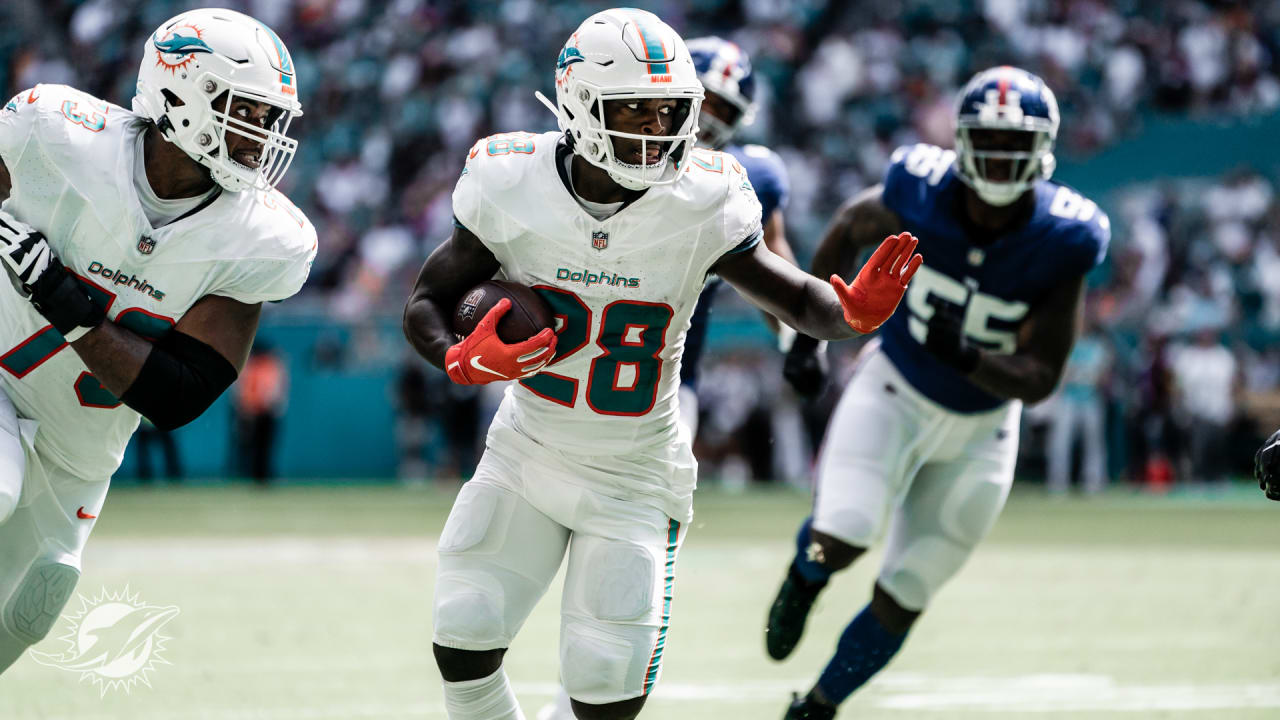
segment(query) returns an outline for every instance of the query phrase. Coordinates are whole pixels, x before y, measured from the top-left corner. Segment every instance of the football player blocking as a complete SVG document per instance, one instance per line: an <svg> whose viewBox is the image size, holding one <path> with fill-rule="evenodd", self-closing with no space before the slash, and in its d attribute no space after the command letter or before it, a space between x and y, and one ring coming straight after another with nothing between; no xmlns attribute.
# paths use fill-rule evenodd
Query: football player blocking
<svg viewBox="0 0 1280 720"><path fill-rule="evenodd" d="M434 604L434 650L443 678L447 714L454 720L523 718L501 666L504 652L568 554L561 609L560 672L577 718L633 718L658 679L672 605L675 560L690 518L696 463L677 418L680 356L691 315L707 274L714 271L765 311L812 336L835 339L872 331L891 315L921 261L908 233L887 238L849 286L838 278L823 283L772 254L760 242L761 209L742 167L727 154L693 148L703 92L687 48L677 34L652 14L636 10L609 10L592 16L570 37L555 70L560 133L510 133L480 140L471 150L453 196L455 233L427 259L405 311L405 334L418 352L461 384L513 380L488 433L486 451L472 480L463 487L441 534ZM461 343L450 332L450 313L463 292L495 275L536 288L556 314L558 329L508 346L495 337L493 326L510 304L500 302ZM587 284L587 273L611 280Z"/></svg>
<svg viewBox="0 0 1280 720"><path fill-rule="evenodd" d="M868 346L833 415L818 463L814 509L797 534L795 558L767 616L766 647L773 659L786 659L799 641L812 604L832 574L847 567L884 533L888 536L882 567L867 606L856 615L838 640L833 657L806 696L794 699L787 720L833 719L838 705L888 663L939 588L958 571L997 519L1012 484L1022 403L1043 400L1055 388L1082 322L1085 275L1103 259L1110 236L1108 220L1095 203L1049 179L1054 166L1051 152L1060 121L1055 98L1040 78L1013 67L999 67L976 75L958 100L956 152L922 144L897 150L882 182L847 202L827 232L814 259L814 272L839 272L878 235L906 230L919 235L925 262L911 285L902 308L885 324L880 340ZM783 370L797 386L820 385L816 340L799 338L788 355Z"/></svg>
<svg viewBox="0 0 1280 720"><path fill-rule="evenodd" d="M251 17L222 9L189 11L166 22L145 43L132 112L63 85L41 85L18 94L0 112L0 191L5 197L0 218L0 260L9 279L0 285L0 501L0 671L48 633L79 578L81 554L141 413L161 428L175 428L199 416L235 379L253 342L262 303L291 297L304 282L316 249L316 232L302 213L274 189L297 147L284 131L301 110L291 58L276 34Z"/></svg>

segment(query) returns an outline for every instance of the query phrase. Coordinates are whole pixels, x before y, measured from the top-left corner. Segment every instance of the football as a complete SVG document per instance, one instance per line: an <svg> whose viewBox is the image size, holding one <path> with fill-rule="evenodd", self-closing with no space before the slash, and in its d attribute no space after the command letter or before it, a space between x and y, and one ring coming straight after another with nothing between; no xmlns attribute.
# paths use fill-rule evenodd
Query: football
<svg viewBox="0 0 1280 720"><path fill-rule="evenodd" d="M504 298L511 300L511 308L497 323L497 334L504 343L517 343L529 338L546 328L554 328L552 313L546 302L529 287L503 280L488 280L477 285L465 293L455 308L451 327L459 338L468 336L494 305Z"/></svg>

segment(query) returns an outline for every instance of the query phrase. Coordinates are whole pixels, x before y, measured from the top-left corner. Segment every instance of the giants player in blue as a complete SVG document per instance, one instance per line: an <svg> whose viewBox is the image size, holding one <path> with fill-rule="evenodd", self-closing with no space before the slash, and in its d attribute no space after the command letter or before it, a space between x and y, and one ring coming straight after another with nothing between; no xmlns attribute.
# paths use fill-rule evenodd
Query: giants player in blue
<svg viewBox="0 0 1280 720"><path fill-rule="evenodd" d="M821 277L849 270L860 250L889 234L906 230L919 237L924 261L901 306L867 348L833 415L818 464L815 507L798 532L796 555L767 618L766 647L773 659L784 660L797 645L813 602L832 574L847 567L888 530L883 564L868 605L847 626L828 665L807 695L793 700L786 720L833 719L838 705L888 663L939 588L958 571L993 524L1005 502L1013 478L1022 403L1043 400L1055 388L1082 322L1086 274L1102 260L1110 238L1108 219L1095 203L1050 179L1059 115L1055 97L1039 77L1010 66L978 73L966 86L958 102L956 151L921 144L896 150L882 183L855 196L839 212L815 256L813 272ZM796 387L816 387L821 372L816 340L799 338L788 355L785 372Z"/></svg>
<svg viewBox="0 0 1280 720"><path fill-rule="evenodd" d="M745 169L762 208L763 243L775 254L795 265L796 261L786 237L783 214L789 196L789 178L781 158L767 147L753 144L743 145L729 143L738 129L752 122L756 109L756 88L748 54L735 44L718 37L711 36L689 40L687 44L705 92L699 123L699 145L731 154ZM691 320L681 367L680 409L681 421L689 428L691 437L696 435L698 412L696 389L701 355L703 351L715 295L722 282L719 277L711 276ZM772 329L777 330L777 321L770 316L765 316Z"/></svg>

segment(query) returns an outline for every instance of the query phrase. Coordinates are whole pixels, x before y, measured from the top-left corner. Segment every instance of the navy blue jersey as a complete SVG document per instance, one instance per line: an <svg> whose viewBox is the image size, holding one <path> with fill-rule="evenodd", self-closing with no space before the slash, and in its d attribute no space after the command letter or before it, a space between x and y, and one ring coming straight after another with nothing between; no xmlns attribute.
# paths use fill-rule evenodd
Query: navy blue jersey
<svg viewBox="0 0 1280 720"><path fill-rule="evenodd" d="M1102 261L1110 239L1110 221L1097 205L1072 189L1050 181L1036 182L1034 214L1025 225L979 244L961 219L963 181L956 176L953 151L920 144L897 149L883 181L883 204L902 221L902 228L916 236L925 262L911 282L902 304L882 328L883 350L908 381L928 398L953 411L969 413L995 409L1007 401L984 391L924 350L928 321L938 303L952 303L964 308L964 332L969 340L986 351L1009 354L1016 350L1018 329L1030 309L1055 286L1086 273Z"/></svg>
<svg viewBox="0 0 1280 720"><path fill-rule="evenodd" d="M774 211L785 207L789 196L789 180L785 166L777 154L762 145L730 145L724 149L740 162L745 170L762 207L762 226L767 224ZM704 348L714 295L722 280L712 277L700 297L691 320L691 326L686 336L681 368L681 383L692 388L696 388L700 358Z"/></svg>
<svg viewBox="0 0 1280 720"><path fill-rule="evenodd" d="M729 145L724 150L740 162L747 173L762 207L762 226L767 224L774 211L786 207L790 191L789 177L782 159L775 153L763 145Z"/></svg>

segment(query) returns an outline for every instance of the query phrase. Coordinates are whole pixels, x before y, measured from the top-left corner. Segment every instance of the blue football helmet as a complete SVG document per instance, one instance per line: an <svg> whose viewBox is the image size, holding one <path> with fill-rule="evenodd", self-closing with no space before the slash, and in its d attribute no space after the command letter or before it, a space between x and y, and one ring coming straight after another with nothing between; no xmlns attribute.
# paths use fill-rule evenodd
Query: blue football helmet
<svg viewBox="0 0 1280 720"><path fill-rule="evenodd" d="M1009 66L1001 66L980 72L969 81L958 99L956 124L956 146L958 175L985 202L999 207L1012 203L1040 179L1049 179L1056 165L1053 151L1060 120L1057 99L1041 78L1024 70ZM1030 134L1029 143L1018 143L1019 150L993 146L980 134L975 144L975 134L983 131L1022 131Z"/></svg>
<svg viewBox="0 0 1280 720"><path fill-rule="evenodd" d="M737 111L736 116L728 123L708 113L704 104L699 120L699 141L702 145L716 149L723 147L741 126L751 124L756 110L755 96L756 88L748 54L735 44L718 37L710 36L688 40L687 44L699 78L706 92L713 93L730 103Z"/></svg>

